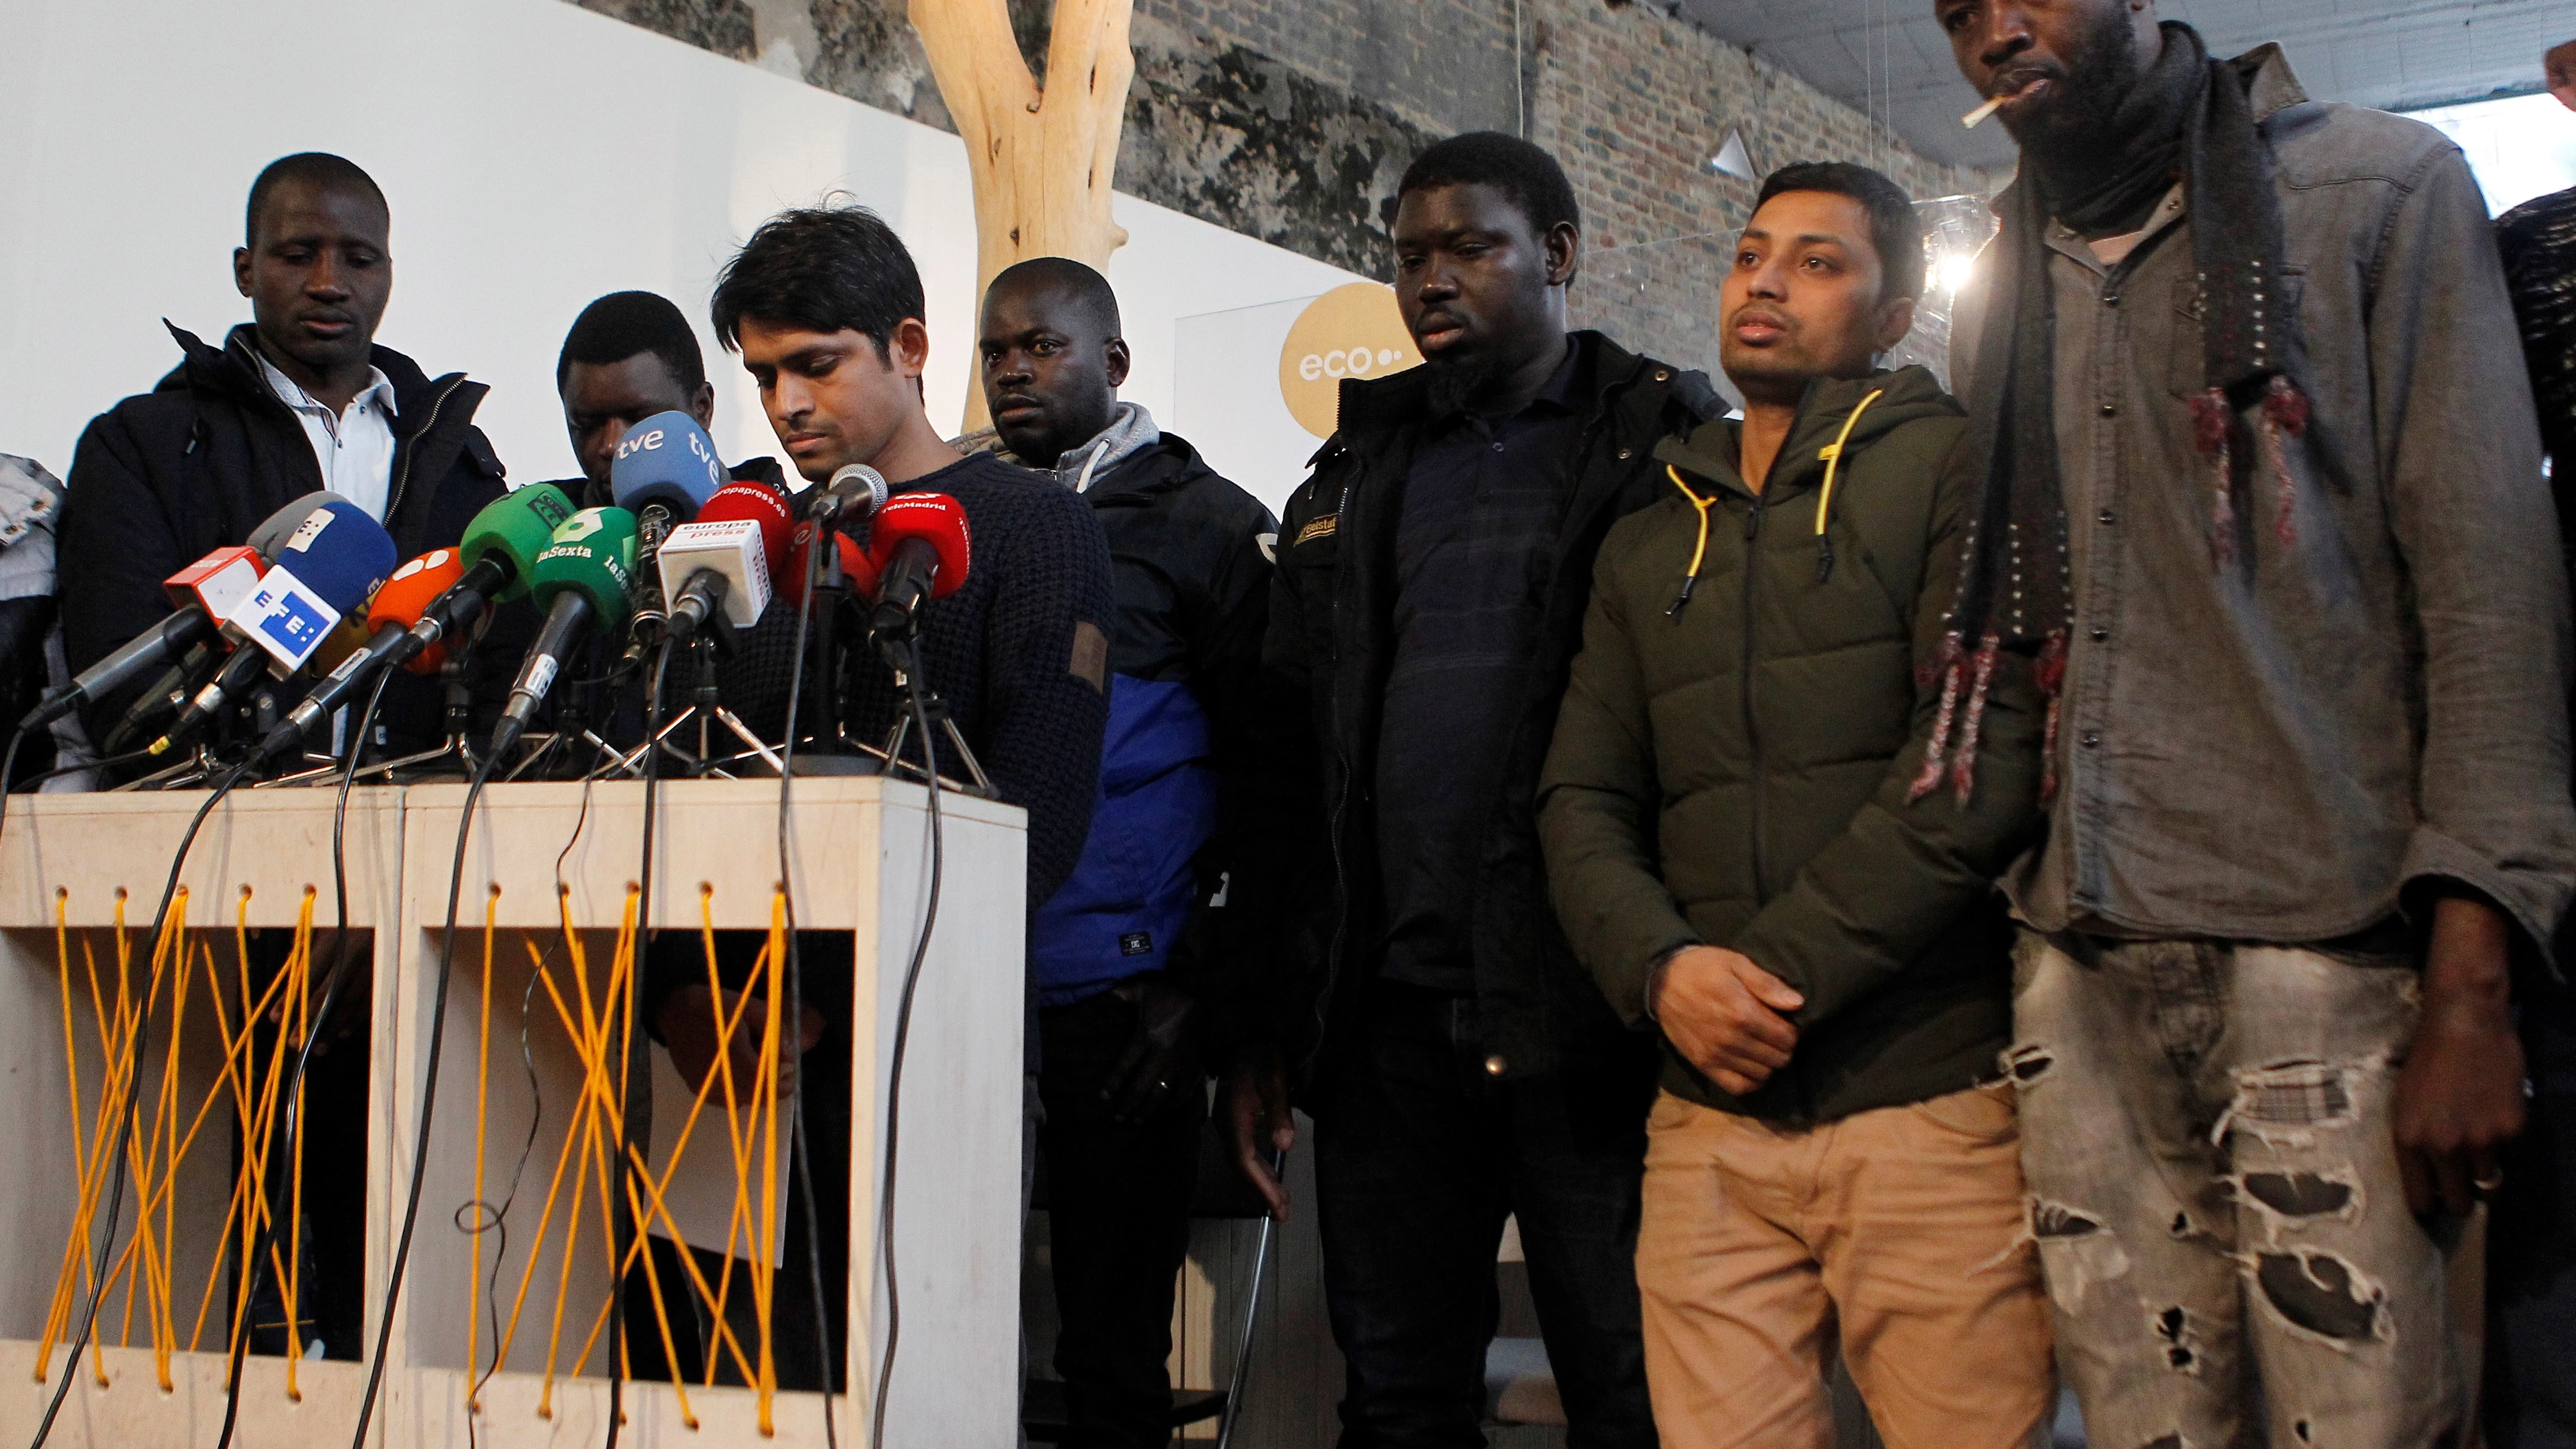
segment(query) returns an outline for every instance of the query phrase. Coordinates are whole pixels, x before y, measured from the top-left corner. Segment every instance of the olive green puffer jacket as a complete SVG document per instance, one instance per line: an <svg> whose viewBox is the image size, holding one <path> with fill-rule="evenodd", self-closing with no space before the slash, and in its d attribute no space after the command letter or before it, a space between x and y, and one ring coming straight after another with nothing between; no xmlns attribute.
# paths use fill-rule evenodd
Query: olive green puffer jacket
<svg viewBox="0 0 2576 1449"><path fill-rule="evenodd" d="M1972 796L1964 808L1948 783L1910 802L1940 699L1921 682L1939 646L1976 492L1965 467L1966 418L1923 368L1813 383L1760 496L1745 488L1736 465L1739 423L1712 423L1661 447L1671 494L1612 528L1599 552L1585 632L1541 782L1540 823L1553 900L1570 941L1631 1028L1649 1031L1644 994L1655 965L1679 947L1702 942L1736 949L1804 995L1792 1061L1749 1097L1731 1098L1665 1044L1664 1086L1703 1104L1788 1123L1816 1122L1959 1090L1990 1074L2009 1034L2009 927L1991 881L2037 831L2042 708L2026 657L2001 660L1983 716Z"/></svg>

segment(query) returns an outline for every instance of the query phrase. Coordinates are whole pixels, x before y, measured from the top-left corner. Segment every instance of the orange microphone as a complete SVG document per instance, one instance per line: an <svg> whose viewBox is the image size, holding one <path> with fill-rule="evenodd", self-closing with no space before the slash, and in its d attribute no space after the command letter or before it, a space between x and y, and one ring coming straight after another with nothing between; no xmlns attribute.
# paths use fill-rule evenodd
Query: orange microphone
<svg viewBox="0 0 2576 1449"><path fill-rule="evenodd" d="M263 764L300 748L303 739L352 694L372 680L429 606L463 575L463 565L456 549L441 547L398 567L377 589L367 607L366 621L371 634L364 646L352 652L318 682L302 701L264 737L254 761ZM417 673L432 673L444 660L443 646L433 646L405 665Z"/></svg>
<svg viewBox="0 0 2576 1449"><path fill-rule="evenodd" d="M405 632L418 623L431 604L463 577L464 561L456 549L442 547L407 562L380 587L369 606L366 626L379 637L386 625L397 625ZM411 672L422 675L435 675L445 660L444 644L433 644L403 665Z"/></svg>

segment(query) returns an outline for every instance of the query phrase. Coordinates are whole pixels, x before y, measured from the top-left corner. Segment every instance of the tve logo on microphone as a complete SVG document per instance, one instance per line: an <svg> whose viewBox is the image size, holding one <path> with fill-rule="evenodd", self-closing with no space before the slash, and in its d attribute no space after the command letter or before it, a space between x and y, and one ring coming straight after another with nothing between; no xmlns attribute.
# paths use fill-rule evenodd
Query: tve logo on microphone
<svg viewBox="0 0 2576 1449"><path fill-rule="evenodd" d="M723 486L725 467L712 451L711 442L703 430L692 426L641 426L629 430L621 439L614 453L614 460L620 462L671 445L674 433L684 440L686 449L695 463L704 470L713 486ZM659 416L677 416L684 422L691 422L683 415L666 413Z"/></svg>

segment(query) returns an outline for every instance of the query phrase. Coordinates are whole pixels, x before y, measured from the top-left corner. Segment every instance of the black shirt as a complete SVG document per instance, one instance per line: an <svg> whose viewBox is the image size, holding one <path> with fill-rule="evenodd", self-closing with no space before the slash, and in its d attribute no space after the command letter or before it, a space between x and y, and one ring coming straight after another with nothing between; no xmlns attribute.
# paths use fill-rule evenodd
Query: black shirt
<svg viewBox="0 0 2576 1449"><path fill-rule="evenodd" d="M1376 779L1378 849L1387 923L1382 973L1392 980L1464 994L1476 988L1469 930L1477 859L1536 644L1552 552L1572 484L1570 469L1581 426L1574 404L1581 349L1570 340L1562 362L1534 400L1518 414L1494 420L1455 412L1431 422L1405 476L1395 543L1394 648L1381 720Z"/></svg>

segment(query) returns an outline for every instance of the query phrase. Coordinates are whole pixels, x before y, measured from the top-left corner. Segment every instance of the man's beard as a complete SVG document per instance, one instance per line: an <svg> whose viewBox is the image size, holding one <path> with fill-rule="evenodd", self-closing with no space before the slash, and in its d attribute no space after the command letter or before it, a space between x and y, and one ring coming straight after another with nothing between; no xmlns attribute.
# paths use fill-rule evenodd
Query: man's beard
<svg viewBox="0 0 2576 1449"><path fill-rule="evenodd" d="M2064 78L2057 84L2054 104L2014 131L2015 139L2043 171L2061 175L2082 174L2109 162L2119 150L2113 124L2117 109L2144 72L2135 31L2122 7L2104 6L2084 36Z"/></svg>
<svg viewBox="0 0 2576 1449"><path fill-rule="evenodd" d="M1480 349L1466 357L1457 359L1426 359L1430 401L1434 416L1473 412L1478 401L1492 392L1509 369L1488 350Z"/></svg>

